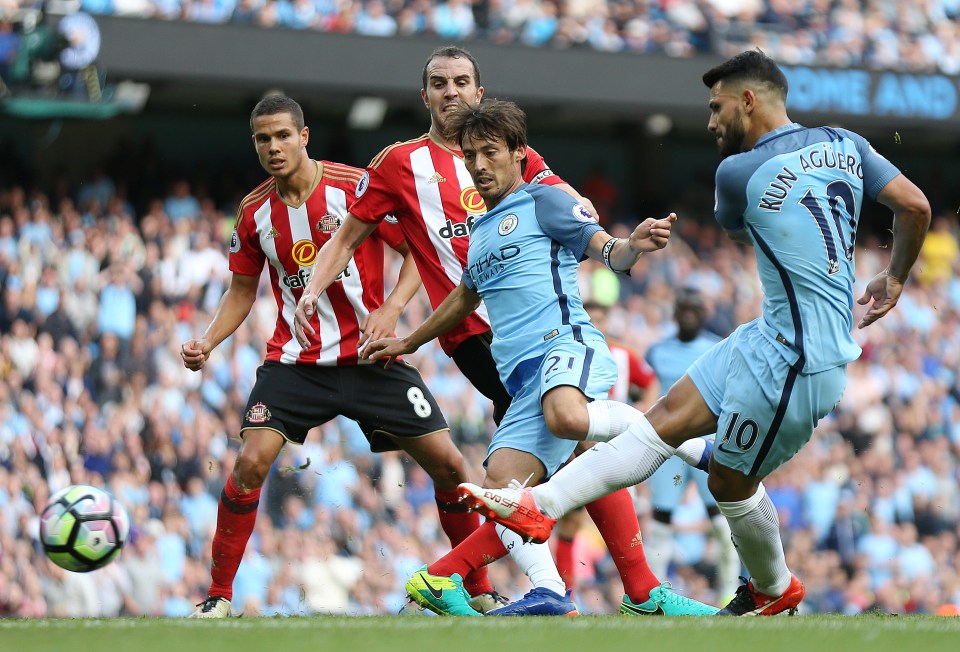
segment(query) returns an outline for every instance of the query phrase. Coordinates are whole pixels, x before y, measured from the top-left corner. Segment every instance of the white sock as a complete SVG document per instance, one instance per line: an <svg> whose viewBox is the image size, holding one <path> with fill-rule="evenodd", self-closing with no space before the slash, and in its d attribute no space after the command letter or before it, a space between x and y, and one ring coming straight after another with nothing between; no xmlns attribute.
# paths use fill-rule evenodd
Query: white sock
<svg viewBox="0 0 960 652"><path fill-rule="evenodd" d="M639 416L643 416L642 412L627 404L611 400L597 400L587 404L587 410L589 422L588 431L585 440L599 442L607 441L623 433Z"/></svg>
<svg viewBox="0 0 960 652"><path fill-rule="evenodd" d="M644 530L643 543L646 559L651 570L660 582L667 580L668 568L673 555L674 539L672 527L653 518Z"/></svg>
<svg viewBox="0 0 960 652"><path fill-rule="evenodd" d="M675 449L662 441L645 416L641 415L622 435L610 441L596 445L561 469L546 483L536 486L532 490L536 503L542 512L552 518L558 518L569 511L598 499L619 489L637 484L652 475L666 459L674 454Z"/></svg>
<svg viewBox="0 0 960 652"><path fill-rule="evenodd" d="M706 447L706 440L700 437L696 437L683 442L676 450L676 456L680 458L689 465L695 468L699 468L698 465Z"/></svg>
<svg viewBox="0 0 960 652"><path fill-rule="evenodd" d="M739 578L742 567L740 559L731 537L730 527L725 517L720 513L711 518L712 531L717 543L717 591L722 599L728 599L734 595L739 585Z"/></svg>
<svg viewBox="0 0 960 652"><path fill-rule="evenodd" d="M755 495L743 501L731 502L717 502L718 507L727 520L735 546L756 590L770 596L780 596L787 590L791 581L791 574L786 564L779 528L779 520L775 507L761 484Z"/></svg>
<svg viewBox="0 0 960 652"><path fill-rule="evenodd" d="M503 544L509 552L510 556L524 574L526 574L535 588L543 588L548 589L562 596L565 594L566 589L547 544L524 544L523 539L517 534L503 526L498 524L496 530Z"/></svg>

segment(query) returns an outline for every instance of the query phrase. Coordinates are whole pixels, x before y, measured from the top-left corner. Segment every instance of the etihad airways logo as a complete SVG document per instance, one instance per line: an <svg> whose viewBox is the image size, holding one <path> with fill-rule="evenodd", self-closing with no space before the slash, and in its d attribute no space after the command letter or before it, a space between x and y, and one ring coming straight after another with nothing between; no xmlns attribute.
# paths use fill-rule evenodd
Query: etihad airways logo
<svg viewBox="0 0 960 652"><path fill-rule="evenodd" d="M484 255L476 259L473 263L469 264L467 270L474 282L478 285L499 274L505 267L506 262L514 258L519 255L521 251L520 247L513 245L505 245L495 251L491 250Z"/></svg>

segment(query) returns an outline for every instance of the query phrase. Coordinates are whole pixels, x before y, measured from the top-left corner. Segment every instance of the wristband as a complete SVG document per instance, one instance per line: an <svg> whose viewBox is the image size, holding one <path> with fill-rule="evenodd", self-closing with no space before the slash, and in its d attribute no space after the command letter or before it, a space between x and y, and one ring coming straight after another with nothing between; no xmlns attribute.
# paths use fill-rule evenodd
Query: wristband
<svg viewBox="0 0 960 652"><path fill-rule="evenodd" d="M610 258L613 249L617 242L621 241L621 238L613 237L607 241L603 247L602 252L602 260L606 267L616 274L621 274L630 275L630 269L622 270L615 269L612 264Z"/></svg>

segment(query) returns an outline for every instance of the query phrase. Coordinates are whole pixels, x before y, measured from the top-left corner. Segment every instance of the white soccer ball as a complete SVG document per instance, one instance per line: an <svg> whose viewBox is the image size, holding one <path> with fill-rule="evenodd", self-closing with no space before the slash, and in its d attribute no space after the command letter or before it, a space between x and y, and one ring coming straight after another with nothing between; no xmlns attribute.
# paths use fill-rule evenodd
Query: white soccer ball
<svg viewBox="0 0 960 652"><path fill-rule="evenodd" d="M47 555L58 566L73 572L89 572L103 567L119 556L129 534L129 518L125 509L112 495L101 489L88 485L73 485L65 488L53 495L40 516L40 540Z"/></svg>

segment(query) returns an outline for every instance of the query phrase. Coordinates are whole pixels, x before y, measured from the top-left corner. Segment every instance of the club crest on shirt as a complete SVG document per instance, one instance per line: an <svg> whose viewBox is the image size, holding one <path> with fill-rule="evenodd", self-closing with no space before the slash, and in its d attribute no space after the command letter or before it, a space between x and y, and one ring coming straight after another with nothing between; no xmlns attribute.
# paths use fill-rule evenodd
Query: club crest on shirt
<svg viewBox="0 0 960 652"><path fill-rule="evenodd" d="M501 221L498 227L498 232L501 236L505 236L514 231L518 224L518 217L514 214L507 214Z"/></svg>
<svg viewBox="0 0 960 652"><path fill-rule="evenodd" d="M238 231L234 229L231 236L229 248L229 253L237 253L240 249L241 246Z"/></svg>
<svg viewBox="0 0 960 652"><path fill-rule="evenodd" d="M250 423L263 423L268 421L272 418L272 414L268 407L263 402L259 402L252 406L246 413L245 420Z"/></svg>
<svg viewBox="0 0 960 652"><path fill-rule="evenodd" d="M586 207L581 204L576 204L573 208L573 217L579 221L587 223L595 223L598 221L594 216Z"/></svg>
<svg viewBox="0 0 960 652"><path fill-rule="evenodd" d="M370 179L369 172L365 171L359 180L356 187L355 194L355 198L359 198L364 194L368 187Z"/></svg>
<svg viewBox="0 0 960 652"><path fill-rule="evenodd" d="M317 224L317 230L318 230L324 233L332 233L338 230L341 225L341 218L335 215L329 213L320 218Z"/></svg>

